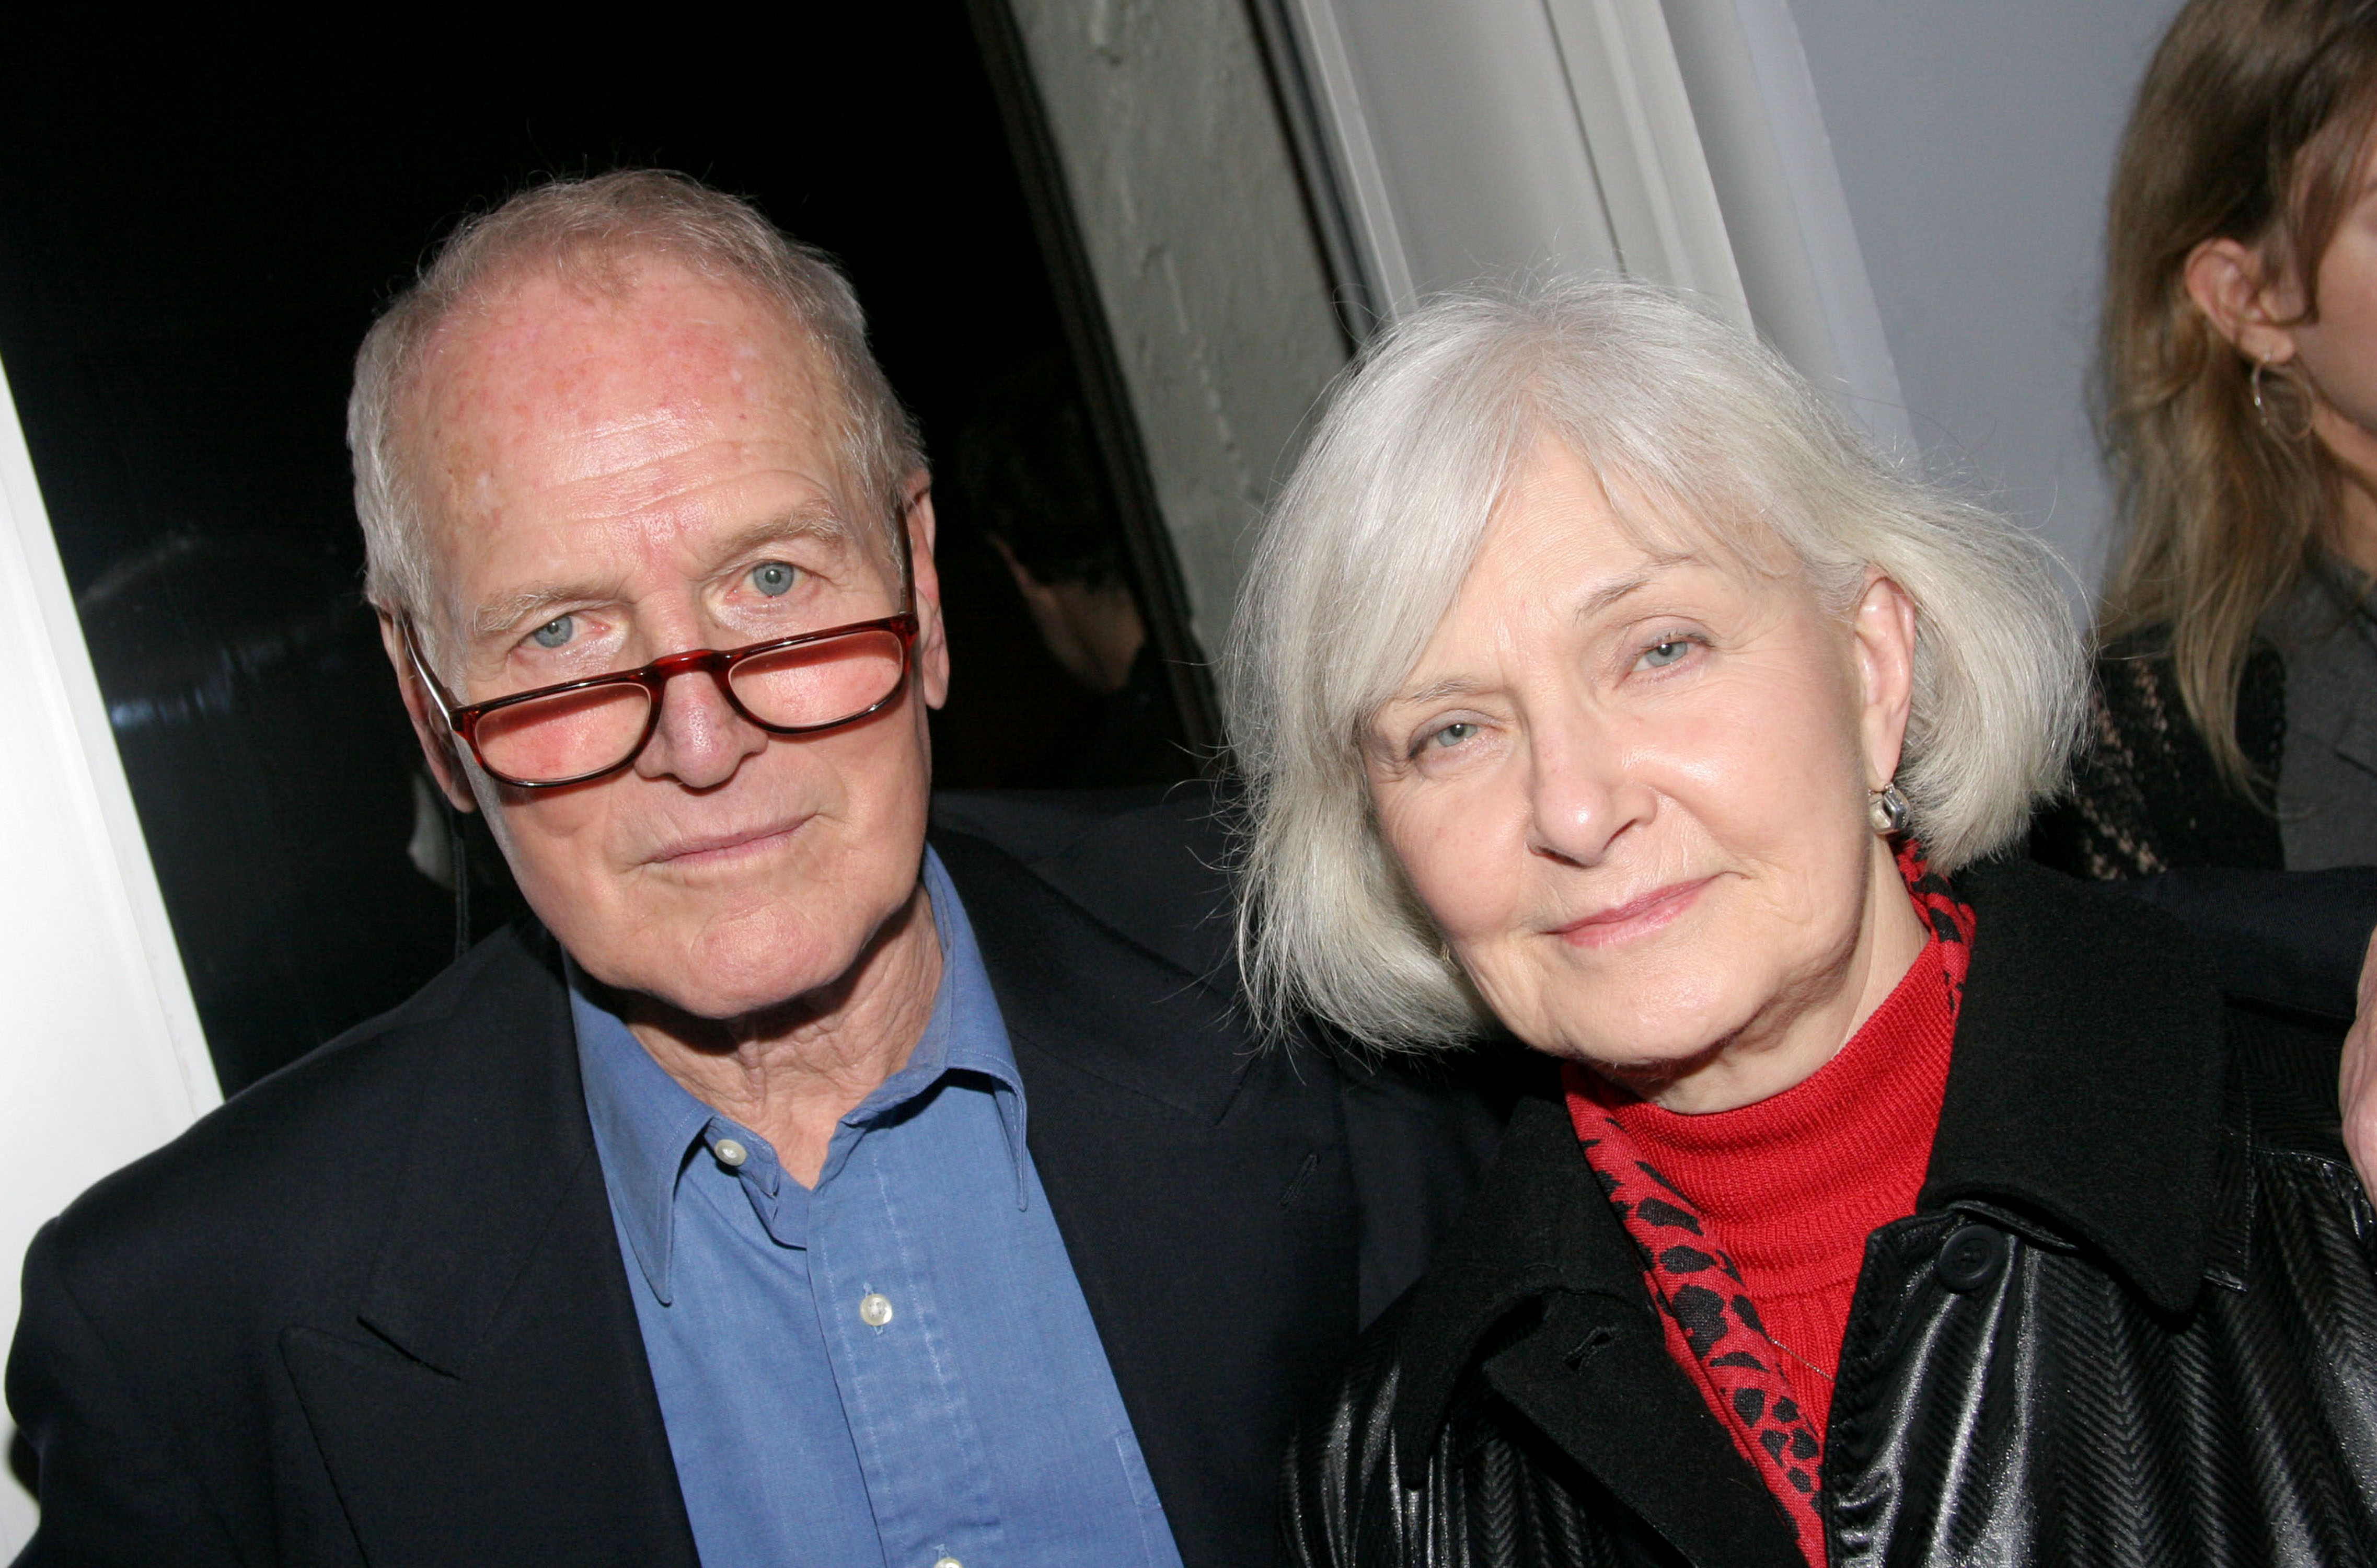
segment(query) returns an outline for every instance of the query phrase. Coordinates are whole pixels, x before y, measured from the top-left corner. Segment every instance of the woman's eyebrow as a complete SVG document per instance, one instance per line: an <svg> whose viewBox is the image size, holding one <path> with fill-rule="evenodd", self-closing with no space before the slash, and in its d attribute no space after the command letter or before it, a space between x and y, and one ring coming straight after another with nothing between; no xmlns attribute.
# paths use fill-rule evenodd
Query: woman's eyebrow
<svg viewBox="0 0 2377 1568"><path fill-rule="evenodd" d="M1396 693L1384 706L1428 703L1451 698L1475 695L1485 688L1484 683L1466 676L1454 676L1441 679L1422 687Z"/></svg>
<svg viewBox="0 0 2377 1568"><path fill-rule="evenodd" d="M1654 584L1678 567L1697 562L1698 557L1688 554L1657 555L1642 569L1612 580L1585 594L1577 606L1575 616L1578 620L1586 620L1600 615L1631 595Z"/></svg>
<svg viewBox="0 0 2377 1568"><path fill-rule="evenodd" d="M1649 585L1657 574L1654 571L1642 571L1605 584L1587 594L1577 607L1576 616L1578 619L1588 619L1599 615L1633 593Z"/></svg>

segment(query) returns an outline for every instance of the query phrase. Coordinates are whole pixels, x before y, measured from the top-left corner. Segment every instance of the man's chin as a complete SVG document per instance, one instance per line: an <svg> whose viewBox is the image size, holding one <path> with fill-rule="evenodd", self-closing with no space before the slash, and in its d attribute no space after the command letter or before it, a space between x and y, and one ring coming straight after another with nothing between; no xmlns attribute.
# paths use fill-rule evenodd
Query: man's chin
<svg viewBox="0 0 2377 1568"><path fill-rule="evenodd" d="M681 964L639 965L645 983L635 987L692 1016L716 1021L737 1020L802 1005L806 999L822 999L848 981L860 955L857 951L826 951L806 932L777 943L696 942L687 945Z"/></svg>

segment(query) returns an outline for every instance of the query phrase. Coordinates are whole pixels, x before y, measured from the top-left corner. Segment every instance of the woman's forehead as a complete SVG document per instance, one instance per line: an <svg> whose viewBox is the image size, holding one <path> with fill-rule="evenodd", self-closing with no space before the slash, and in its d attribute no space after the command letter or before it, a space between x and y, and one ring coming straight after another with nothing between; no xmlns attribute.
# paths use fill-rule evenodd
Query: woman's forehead
<svg viewBox="0 0 2377 1568"><path fill-rule="evenodd" d="M1521 458L1487 518L1471 574L1495 565L1552 570L1554 558L1637 572L1690 561L1753 578L1798 577L1793 554L1756 501L1713 483L1691 494L1644 481L1620 464L1596 460L1569 442L1548 435L1535 441ZM1533 566L1521 565L1519 557L1536 557Z"/></svg>

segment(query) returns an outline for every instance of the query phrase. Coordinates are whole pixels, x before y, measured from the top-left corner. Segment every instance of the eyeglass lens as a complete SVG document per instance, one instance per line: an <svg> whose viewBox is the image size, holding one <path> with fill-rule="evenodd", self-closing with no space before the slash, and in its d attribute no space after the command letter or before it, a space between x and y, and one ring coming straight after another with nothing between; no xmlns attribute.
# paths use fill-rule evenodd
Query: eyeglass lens
<svg viewBox="0 0 2377 1568"><path fill-rule="evenodd" d="M532 783L578 778L618 767L633 755L645 731L651 697L642 686L622 682L493 709L479 720L473 738L487 768L514 782ZM817 643L804 644L739 661L729 673L729 685L741 706L764 725L784 730L822 728L857 717L891 696L904 666L900 635L888 629L870 629Z"/></svg>

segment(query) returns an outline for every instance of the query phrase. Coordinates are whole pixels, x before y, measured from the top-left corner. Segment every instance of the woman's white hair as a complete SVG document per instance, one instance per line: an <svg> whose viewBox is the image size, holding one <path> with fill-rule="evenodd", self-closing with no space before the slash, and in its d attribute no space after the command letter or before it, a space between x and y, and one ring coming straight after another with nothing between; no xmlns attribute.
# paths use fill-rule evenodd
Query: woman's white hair
<svg viewBox="0 0 2377 1568"><path fill-rule="evenodd" d="M2077 732L2086 666L2046 548L1995 515L1911 481L1882 461L1821 393L1769 350L1666 291L1611 279L1556 282L1516 293L1441 298L1403 318L1350 367L1271 514L1249 569L1224 665L1231 738L1246 788L1239 865L1239 952L1254 1011L1272 1029L1308 1011L1371 1047L1412 1049L1464 1039L1491 1025L1378 832L1364 766L1365 736L1377 710L1407 676L1461 586L1501 498L1538 441L1557 440L1594 472L1621 508L1627 526L1681 530L1752 569L1798 577L1831 613L1847 616L1876 569L1914 600L1918 624L1912 710L1897 781L1932 865L1949 872L2014 842L2037 801L2060 784Z"/></svg>
<svg viewBox="0 0 2377 1568"><path fill-rule="evenodd" d="M410 400L444 326L458 315L487 305L525 274L541 269L592 292L622 292L631 261L664 258L711 281L746 288L820 351L840 401L838 435L846 472L877 516L864 521L891 534L901 526L901 485L924 465L920 437L869 350L864 316L854 292L829 257L786 237L750 204L670 172L633 169L584 179L556 179L529 189L460 226L371 328L359 351L347 415L355 505L366 545L366 597L382 609L424 616L434 584L410 438Z"/></svg>

